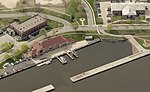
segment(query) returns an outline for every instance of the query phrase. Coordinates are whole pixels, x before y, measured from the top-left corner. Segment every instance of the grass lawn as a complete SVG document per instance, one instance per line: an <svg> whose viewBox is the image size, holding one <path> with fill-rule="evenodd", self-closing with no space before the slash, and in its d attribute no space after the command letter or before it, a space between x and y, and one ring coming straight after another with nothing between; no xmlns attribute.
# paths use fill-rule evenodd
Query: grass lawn
<svg viewBox="0 0 150 92"><path fill-rule="evenodd" d="M92 30L94 31L76 31L64 33L63 34L59 34L59 35L63 35L65 37L72 37L72 38L76 40L74 41L80 41L85 39L83 38L87 35L91 35L95 38L93 39L100 38L108 38L112 39L110 38L117 39L121 39L117 37L115 37L104 35L99 35L96 31Z"/></svg>
<svg viewBox="0 0 150 92"><path fill-rule="evenodd" d="M10 23L14 22L14 19L12 18L3 18L1 19L0 20L0 28L4 28L8 26ZM22 22L28 19L29 18L31 17L28 16L24 16L20 17L17 17L17 19L21 20L18 22Z"/></svg>
<svg viewBox="0 0 150 92"><path fill-rule="evenodd" d="M150 40L150 37L141 37L147 40Z"/></svg>
<svg viewBox="0 0 150 92"><path fill-rule="evenodd" d="M71 15L72 17L71 22L73 22L77 20L81 25L80 17L81 18L85 18L85 24L87 25L88 24L87 20L87 16L83 6L82 7L81 0L71 0L67 5L66 9L67 13Z"/></svg>
<svg viewBox="0 0 150 92"><path fill-rule="evenodd" d="M110 30L109 33L119 35L119 34L126 35L141 35L150 34L150 30Z"/></svg>
<svg viewBox="0 0 150 92"><path fill-rule="evenodd" d="M122 18L122 16L111 16L112 23L114 21L121 20Z"/></svg>
<svg viewBox="0 0 150 92"><path fill-rule="evenodd" d="M64 25L63 24L56 21L50 20L48 18L47 23L50 27L50 29L58 28L59 27L63 27Z"/></svg>
<svg viewBox="0 0 150 92"><path fill-rule="evenodd" d="M84 40L84 35L82 34L63 34L64 37L73 38L77 43L77 41L81 41Z"/></svg>
<svg viewBox="0 0 150 92"><path fill-rule="evenodd" d="M146 21L150 22L150 18L147 18Z"/></svg>
<svg viewBox="0 0 150 92"><path fill-rule="evenodd" d="M15 13L19 13L22 12L20 13L31 12L38 12L43 13L54 16L64 19L70 22L71 21L71 17L64 14L58 13L51 10L44 9L40 8L31 8L27 9L22 9L14 11L1 11L0 13L4 13L5 15L5 13L10 14Z"/></svg>
<svg viewBox="0 0 150 92"><path fill-rule="evenodd" d="M120 21L112 24L150 24L147 22L145 22L137 20L128 20L124 21Z"/></svg>
<svg viewBox="0 0 150 92"><path fill-rule="evenodd" d="M135 39L140 45L146 49L150 49L150 47L147 47L143 46L144 41L140 39L136 38Z"/></svg>

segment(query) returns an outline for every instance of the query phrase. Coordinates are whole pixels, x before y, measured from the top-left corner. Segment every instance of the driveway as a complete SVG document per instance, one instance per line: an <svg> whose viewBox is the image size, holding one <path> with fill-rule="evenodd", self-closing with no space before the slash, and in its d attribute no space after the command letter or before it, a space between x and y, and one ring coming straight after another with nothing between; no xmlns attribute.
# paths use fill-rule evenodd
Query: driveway
<svg viewBox="0 0 150 92"><path fill-rule="evenodd" d="M89 3L85 0L82 0L82 2L84 6L85 11L86 11L88 23L89 26L95 26L96 24L95 20L95 16L93 16L94 14L94 12L92 8Z"/></svg>

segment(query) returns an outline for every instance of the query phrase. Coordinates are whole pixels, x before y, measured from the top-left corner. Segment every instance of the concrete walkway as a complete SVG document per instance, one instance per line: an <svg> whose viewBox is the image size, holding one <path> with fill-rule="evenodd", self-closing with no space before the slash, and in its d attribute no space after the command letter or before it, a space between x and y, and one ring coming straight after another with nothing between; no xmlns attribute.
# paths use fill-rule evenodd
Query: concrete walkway
<svg viewBox="0 0 150 92"><path fill-rule="evenodd" d="M71 77L70 78L72 82L77 82L78 81L89 77L99 73L110 69L121 65L132 61L136 59L140 58L146 55L149 55L150 53L150 51L146 51L142 52L139 52L129 56L115 61L111 63L109 63L107 64L93 69L79 74L75 76Z"/></svg>

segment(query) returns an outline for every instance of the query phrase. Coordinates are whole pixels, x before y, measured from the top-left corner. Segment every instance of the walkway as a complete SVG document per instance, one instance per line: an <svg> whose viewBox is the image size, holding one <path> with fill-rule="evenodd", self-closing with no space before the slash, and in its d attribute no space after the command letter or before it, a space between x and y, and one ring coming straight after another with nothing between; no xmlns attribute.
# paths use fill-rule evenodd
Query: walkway
<svg viewBox="0 0 150 92"><path fill-rule="evenodd" d="M95 16L94 12L91 6L86 0L82 0L82 2L84 6L85 11L86 11L88 23L89 27L94 26L96 25Z"/></svg>
<svg viewBox="0 0 150 92"><path fill-rule="evenodd" d="M139 52L129 56L115 61L111 63L109 63L107 64L96 68L82 73L77 75L70 78L72 82L77 82L78 81L89 77L99 73L113 68L121 65L132 61L134 60L142 57L150 54L150 51L145 51L143 52Z"/></svg>

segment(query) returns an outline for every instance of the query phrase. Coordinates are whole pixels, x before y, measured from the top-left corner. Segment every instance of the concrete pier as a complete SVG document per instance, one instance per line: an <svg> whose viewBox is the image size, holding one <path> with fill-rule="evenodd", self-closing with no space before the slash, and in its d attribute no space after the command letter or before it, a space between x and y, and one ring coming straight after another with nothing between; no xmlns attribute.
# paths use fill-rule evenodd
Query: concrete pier
<svg viewBox="0 0 150 92"><path fill-rule="evenodd" d="M65 51L68 56L73 60L74 58L72 54L71 55L69 50L67 50Z"/></svg>
<svg viewBox="0 0 150 92"><path fill-rule="evenodd" d="M49 85L47 86L33 91L31 92L47 92L51 91L55 89L53 85Z"/></svg>
<svg viewBox="0 0 150 92"><path fill-rule="evenodd" d="M73 55L77 58L79 57L75 51L71 51Z"/></svg>
<svg viewBox="0 0 150 92"><path fill-rule="evenodd" d="M150 51L141 51L143 52L139 52L134 54L121 59L115 61L102 66L96 68L85 72L83 72L77 75L70 78L72 82L76 82L86 78L94 75L99 73L110 69L118 66L132 61L134 60L142 57L150 54Z"/></svg>

